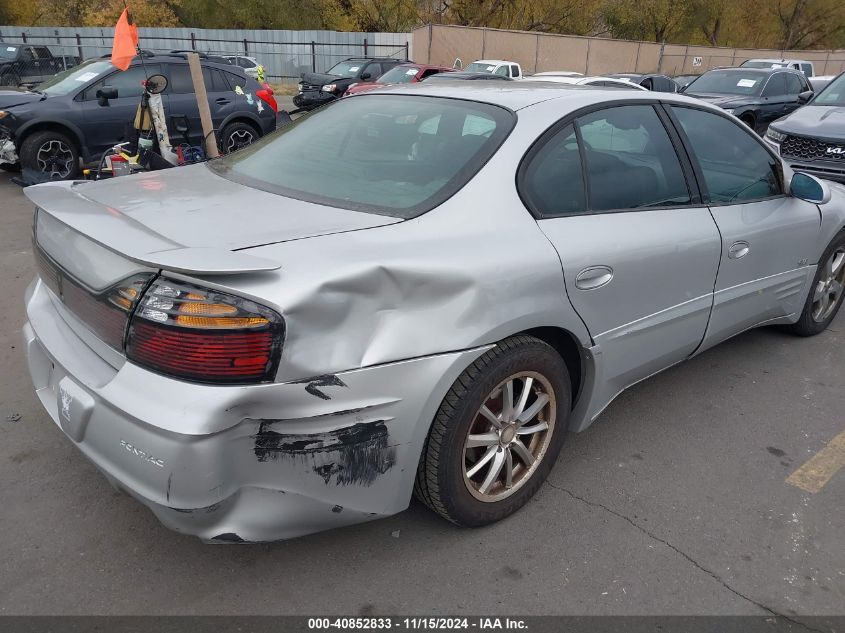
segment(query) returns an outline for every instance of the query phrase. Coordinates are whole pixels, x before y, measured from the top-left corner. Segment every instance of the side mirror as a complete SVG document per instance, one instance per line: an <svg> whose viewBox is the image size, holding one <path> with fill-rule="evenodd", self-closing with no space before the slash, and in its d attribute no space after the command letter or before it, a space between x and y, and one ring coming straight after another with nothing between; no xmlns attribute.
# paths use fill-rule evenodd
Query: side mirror
<svg viewBox="0 0 845 633"><path fill-rule="evenodd" d="M799 103L806 103L814 96L814 92L810 90L799 93L798 98Z"/></svg>
<svg viewBox="0 0 845 633"><path fill-rule="evenodd" d="M117 88L110 86L104 86L96 91L96 97L100 106L109 106L109 100L118 98L118 92Z"/></svg>
<svg viewBox="0 0 845 633"><path fill-rule="evenodd" d="M366 72L361 75L362 82L363 81L367 81L371 79L372 78L372 74L368 72Z"/></svg>
<svg viewBox="0 0 845 633"><path fill-rule="evenodd" d="M831 200L831 192L827 184L815 177L805 173L799 172L794 173L790 186L790 192L792 196L816 204L825 204Z"/></svg>

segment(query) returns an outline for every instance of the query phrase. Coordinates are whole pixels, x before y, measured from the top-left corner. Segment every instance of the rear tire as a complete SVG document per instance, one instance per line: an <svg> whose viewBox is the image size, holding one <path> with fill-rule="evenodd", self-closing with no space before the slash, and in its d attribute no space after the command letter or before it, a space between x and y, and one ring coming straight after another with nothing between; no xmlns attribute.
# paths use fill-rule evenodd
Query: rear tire
<svg viewBox="0 0 845 633"><path fill-rule="evenodd" d="M38 182L57 180L74 179L78 177L80 171L79 160L79 152L74 141L67 135L61 132L50 130L36 131L25 138L20 148L20 162L26 180Z"/></svg>
<svg viewBox="0 0 845 633"><path fill-rule="evenodd" d="M222 154L229 154L245 147L251 144L260 138L260 134L251 124L241 121L235 121L225 126L221 132L220 137L220 150Z"/></svg>
<svg viewBox="0 0 845 633"><path fill-rule="evenodd" d="M842 230L832 241L820 259L818 268L800 318L797 323L786 327L787 330L796 335L805 337L817 335L826 329L836 316L842 304L845 293L845 230Z"/></svg>
<svg viewBox="0 0 845 633"><path fill-rule="evenodd" d="M533 337L520 334L504 340L477 360L460 375L444 399L435 417L420 460L414 491L416 496L431 509L457 525L471 527L482 526L499 520L517 511L537 492L553 466L566 437L571 401L571 387L566 363L551 346ZM506 408L505 393L510 393L513 409ZM520 421L519 410L524 412L525 420Z"/></svg>

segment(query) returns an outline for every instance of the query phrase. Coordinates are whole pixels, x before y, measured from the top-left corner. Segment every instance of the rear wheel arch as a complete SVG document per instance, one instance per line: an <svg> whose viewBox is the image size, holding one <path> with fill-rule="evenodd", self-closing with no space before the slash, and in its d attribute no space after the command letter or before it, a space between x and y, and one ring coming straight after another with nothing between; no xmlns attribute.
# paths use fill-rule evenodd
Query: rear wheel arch
<svg viewBox="0 0 845 633"><path fill-rule="evenodd" d="M584 381L587 360L584 357L581 351L582 347L577 338L573 333L563 328L555 326L546 326L525 330L514 335L528 335L539 339L551 346L563 359L568 369L570 378L573 410L579 400Z"/></svg>

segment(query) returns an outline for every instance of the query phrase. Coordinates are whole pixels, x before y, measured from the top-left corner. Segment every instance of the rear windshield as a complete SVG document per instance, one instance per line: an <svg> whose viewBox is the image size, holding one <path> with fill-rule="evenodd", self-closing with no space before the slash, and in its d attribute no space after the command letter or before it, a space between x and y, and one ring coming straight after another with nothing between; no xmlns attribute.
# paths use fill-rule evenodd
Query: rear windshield
<svg viewBox="0 0 845 633"><path fill-rule="evenodd" d="M508 110L494 105L461 100L409 95L381 95L375 94L340 100L301 118L290 125L246 148L208 164L219 174L246 185L290 197L326 205L402 218L414 217L440 204L464 185L493 154L513 127L515 115Z"/></svg>
<svg viewBox="0 0 845 633"><path fill-rule="evenodd" d="M751 70L747 71L737 70L716 70L707 72L688 85L686 92L693 94L704 94L702 93L733 95L759 95L769 75Z"/></svg>

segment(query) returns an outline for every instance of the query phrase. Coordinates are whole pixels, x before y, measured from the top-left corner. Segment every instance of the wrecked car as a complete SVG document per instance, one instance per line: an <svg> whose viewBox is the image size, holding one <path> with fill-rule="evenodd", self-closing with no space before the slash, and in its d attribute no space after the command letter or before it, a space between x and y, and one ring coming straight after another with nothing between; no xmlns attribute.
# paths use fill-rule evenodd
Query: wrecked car
<svg viewBox="0 0 845 633"><path fill-rule="evenodd" d="M674 94L584 87L565 89L494 82L423 83L366 93L308 115L241 151L204 164L98 182L51 182L23 190L35 206L34 247L39 272L26 292L25 344L36 394L55 423L112 484L142 502L168 527L213 542L268 542L392 515L407 508L413 492L436 513L461 526L483 526L514 513L536 493L554 464L568 432L584 431L625 388L752 327L778 324L803 337L823 332L841 307L845 278L845 189L790 170L748 127L715 106Z"/></svg>

